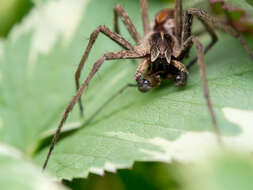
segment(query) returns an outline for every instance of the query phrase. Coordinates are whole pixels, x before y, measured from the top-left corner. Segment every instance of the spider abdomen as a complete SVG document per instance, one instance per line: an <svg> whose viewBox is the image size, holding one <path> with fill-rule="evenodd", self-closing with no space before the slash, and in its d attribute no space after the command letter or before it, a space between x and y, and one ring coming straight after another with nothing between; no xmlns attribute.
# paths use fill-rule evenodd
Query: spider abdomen
<svg viewBox="0 0 253 190"><path fill-rule="evenodd" d="M165 9L163 10L162 10L156 14L154 22L153 31L158 32L162 32L166 33L175 34L175 24L174 13L175 13L174 9Z"/></svg>

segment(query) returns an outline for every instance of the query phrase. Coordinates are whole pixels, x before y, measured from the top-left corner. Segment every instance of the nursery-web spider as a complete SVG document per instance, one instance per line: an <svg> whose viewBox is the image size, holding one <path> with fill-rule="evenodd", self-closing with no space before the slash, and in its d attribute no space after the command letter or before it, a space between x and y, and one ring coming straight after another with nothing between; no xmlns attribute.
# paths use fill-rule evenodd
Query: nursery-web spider
<svg viewBox="0 0 253 190"><path fill-rule="evenodd" d="M204 56L218 40L217 36L213 28L218 28L228 33L238 39L253 59L253 54L245 42L241 37L239 33L230 26L208 15L205 11L193 8L182 11L182 0L175 0L175 8L162 10L156 14L152 30L149 23L148 14L148 4L147 0L140 0L141 14L145 37L142 39L128 15L120 5L116 5L114 9L114 32L105 26L101 25L94 30L91 35L86 49L75 74L75 79L77 92L67 107L61 120L55 135L52 140L48 154L42 169L45 169L57 139L64 123L77 101L79 101L80 112L83 113L83 109L81 101L81 96L84 90L102 65L104 61L120 59L142 59L136 72L135 77L137 84L128 84L112 97L114 97L128 87L135 86L142 92L146 92L160 85L162 79L173 79L177 87L185 86L187 81L188 69L198 61L202 82L204 94L216 133L220 142L221 140L220 133L212 105L209 97L209 93L204 62ZM125 49L121 51L105 53L102 57L97 60L88 76L81 86L79 83L80 74L86 60L100 32L105 35ZM192 18L196 17L203 25L211 38L211 42L204 48L197 36L191 34ZM137 45L135 46L130 43L119 34L118 23L118 17L122 20L128 31ZM180 62L187 56L193 44L196 48L197 56L186 66Z"/></svg>

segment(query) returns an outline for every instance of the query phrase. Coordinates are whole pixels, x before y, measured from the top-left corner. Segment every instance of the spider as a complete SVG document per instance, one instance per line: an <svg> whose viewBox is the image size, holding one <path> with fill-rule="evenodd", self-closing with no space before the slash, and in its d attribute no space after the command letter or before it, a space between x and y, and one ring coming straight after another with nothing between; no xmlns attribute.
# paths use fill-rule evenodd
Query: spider
<svg viewBox="0 0 253 190"><path fill-rule="evenodd" d="M136 84L129 84L125 86L117 93L113 97L108 100L106 104L128 87L137 87L142 92L146 92L160 85L162 80L167 79L172 79L177 87L185 86L187 82L187 78L189 74L188 69L197 62L199 65L203 88L204 95L212 121L216 133L219 141L221 141L220 132L212 105L210 101L204 61L204 56L214 45L218 39L216 34L214 28L220 29L238 39L249 54L253 59L253 53L249 48L246 43L237 31L227 24L208 15L204 10L192 8L183 11L182 6L182 0L175 0L175 5L174 9L164 9L157 13L154 19L154 23L151 29L148 17L148 4L147 0L140 0L141 14L145 37L142 39L128 15L120 5L116 5L114 9L114 32L102 24L92 32L87 46L84 52L75 74L75 80L77 92L66 108L56 132L52 140L48 154L42 169L45 169L55 144L61 131L63 125L74 106L78 102L81 114L83 113L83 107L81 101L81 96L86 87L105 61L120 59L142 59L135 74ZM116 52L105 53L102 57L97 60L85 81L80 86L79 81L81 72L91 50L100 32L121 46L124 50ZM204 48L196 35L192 35L191 30L193 17L195 17L200 21L211 38L211 42ZM119 34L118 17L122 20L128 31L136 43L136 46L133 45ZM197 55L186 67L181 61L188 56L190 49L194 45L197 51Z"/></svg>

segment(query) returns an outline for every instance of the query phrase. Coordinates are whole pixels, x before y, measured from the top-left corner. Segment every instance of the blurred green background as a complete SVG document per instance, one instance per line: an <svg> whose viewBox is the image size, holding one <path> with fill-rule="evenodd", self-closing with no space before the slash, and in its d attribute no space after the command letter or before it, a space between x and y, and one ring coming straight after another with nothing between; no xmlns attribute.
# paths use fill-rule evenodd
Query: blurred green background
<svg viewBox="0 0 253 190"><path fill-rule="evenodd" d="M0 37L6 37L12 28L15 24L20 22L25 15L30 11L33 6L33 3L29 0L0 0Z"/></svg>
<svg viewBox="0 0 253 190"><path fill-rule="evenodd" d="M177 163L168 164L162 163L151 162L147 163L143 162L136 162L131 170L127 169L122 169L117 171L117 174L111 173L106 172L103 177L93 174L89 175L88 179L75 179L71 181L64 180L63 183L72 189L78 190L79 189L90 189L97 190L101 189L108 190L127 190L136 189L154 190L159 189L164 190L168 189L177 190L184 189L182 184L182 180L179 179L183 177L180 172L180 165Z"/></svg>

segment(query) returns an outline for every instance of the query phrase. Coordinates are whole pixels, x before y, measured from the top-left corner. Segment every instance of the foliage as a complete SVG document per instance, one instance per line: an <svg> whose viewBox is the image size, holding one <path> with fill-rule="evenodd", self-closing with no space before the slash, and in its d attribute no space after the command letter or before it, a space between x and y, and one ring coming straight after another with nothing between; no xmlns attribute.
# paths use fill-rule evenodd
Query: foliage
<svg viewBox="0 0 253 190"><path fill-rule="evenodd" d="M0 4L0 37L6 37L7 35L10 31L14 24L15 24L21 21L23 17L27 14L32 7L32 4L30 0L10 0L8 1L1 1Z"/></svg>
<svg viewBox="0 0 253 190"><path fill-rule="evenodd" d="M52 178L51 180L48 176L42 174L40 168L36 167L29 162L29 161L25 159L19 151L8 146L1 144L0 145L0 181L1 189L16 190L16 189L23 190L33 190L37 189L44 190L50 189L59 190L64 190L68 189L59 184L52 182Z"/></svg>
<svg viewBox="0 0 253 190"><path fill-rule="evenodd" d="M137 66L135 61L122 60L105 63L99 73L91 83L83 98L85 105L85 117L80 119L77 105L64 127L66 132L57 144L48 165L48 172L60 179L82 178L91 173L102 174L106 171L115 171L120 168L126 168L131 167L135 161L155 161L170 162L175 160L181 163L188 162L198 163L201 158L218 148L216 138L203 95L200 76L197 64L191 69L188 84L185 88L181 89L174 87L171 81L166 82L160 87L147 94L142 94L135 89L129 89L123 93L94 118L91 122L87 123L89 119L104 102L119 89L129 82L134 82L133 76ZM99 24L104 24L112 28L112 22L113 14L110 10L116 5L115 0L78 1L74 4L66 0L60 1L43 1L38 9L33 11L27 19L1 44L0 51L0 141L22 152L23 157L31 159L41 167L48 150L49 139L55 130L67 104L73 96L75 91L74 82L74 73L90 34ZM211 97L223 136L223 140L226 146L248 151L252 151L253 147L250 136L252 119L253 101L252 96L253 68L252 61L237 40L226 34L219 33L219 41L205 58ZM105 37L100 35L89 58L86 66L82 74L82 81L87 75L92 65L105 51L113 51L121 49ZM137 27L138 31L142 31L141 26L138 1L126 1L118 1L125 8ZM167 4L156 1L150 1L150 17ZM20 159L8 163L7 167L22 165L24 160ZM121 23L120 29L122 33L129 41L133 42ZM253 37L245 37L248 43L253 49ZM205 35L200 39L204 44L208 43L209 37ZM185 60L186 65L194 56L196 51L192 50L190 59ZM193 7L188 1L187 6Z"/></svg>

